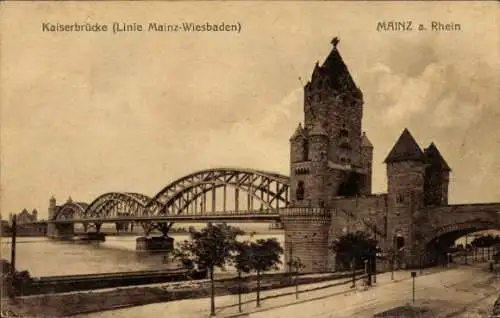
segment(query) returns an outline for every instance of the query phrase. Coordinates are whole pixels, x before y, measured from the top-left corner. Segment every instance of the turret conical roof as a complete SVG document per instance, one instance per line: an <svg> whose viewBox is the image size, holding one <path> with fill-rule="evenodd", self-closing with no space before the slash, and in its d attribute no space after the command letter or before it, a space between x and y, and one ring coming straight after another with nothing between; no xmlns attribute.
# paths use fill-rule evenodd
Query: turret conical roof
<svg viewBox="0 0 500 318"><path fill-rule="evenodd" d="M404 130L387 157L384 162L387 163L403 161L420 161L424 162L425 158L424 154L411 134L408 129L405 128Z"/></svg>
<svg viewBox="0 0 500 318"><path fill-rule="evenodd" d="M304 138L304 130L301 124L300 122L294 133L291 137L290 140L294 140L300 137Z"/></svg>
<svg viewBox="0 0 500 318"><path fill-rule="evenodd" d="M442 156L440 152L433 142L432 141L428 148L424 149L424 152L427 162L428 163L432 165L445 171L451 171L451 169L447 163Z"/></svg>
<svg viewBox="0 0 500 318"><path fill-rule="evenodd" d="M368 138L365 132L363 132L361 142L361 147L369 148L373 148L373 146L369 139Z"/></svg>

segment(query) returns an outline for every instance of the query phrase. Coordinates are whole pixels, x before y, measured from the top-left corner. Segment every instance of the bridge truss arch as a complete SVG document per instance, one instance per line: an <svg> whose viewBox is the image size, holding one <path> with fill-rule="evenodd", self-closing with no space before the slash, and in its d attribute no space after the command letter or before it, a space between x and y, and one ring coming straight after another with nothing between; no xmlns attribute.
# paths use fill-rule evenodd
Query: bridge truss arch
<svg viewBox="0 0 500 318"><path fill-rule="evenodd" d="M109 192L97 197L93 202L89 204L85 211L83 216L87 219L98 218L117 218L130 216L131 217L139 217L147 215L146 207L148 204L155 205L151 203L151 198L143 194L127 192Z"/></svg>
<svg viewBox="0 0 500 318"><path fill-rule="evenodd" d="M181 178L169 184L158 193L147 205L148 215L175 215L179 214L202 215L217 215L217 213L232 213L236 214L251 211L258 213L277 213L278 208L289 206L289 177L280 174L258 170L226 168L215 168L196 172ZM241 200L247 205L243 208ZM240 196L242 191L247 197ZM235 208L229 208L230 203Z"/></svg>
<svg viewBox="0 0 500 318"><path fill-rule="evenodd" d="M53 217L54 220L61 220L80 219L84 217L86 208L87 208L87 204L82 202L77 202L69 201L64 204L65 205L60 206L56 212Z"/></svg>

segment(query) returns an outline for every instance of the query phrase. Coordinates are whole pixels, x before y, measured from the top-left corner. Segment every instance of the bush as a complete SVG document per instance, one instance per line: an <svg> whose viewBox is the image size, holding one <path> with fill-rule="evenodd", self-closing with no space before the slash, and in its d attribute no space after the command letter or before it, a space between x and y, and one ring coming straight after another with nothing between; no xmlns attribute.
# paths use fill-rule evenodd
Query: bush
<svg viewBox="0 0 500 318"><path fill-rule="evenodd" d="M492 317L495 317L500 316L500 295L494 305L492 312Z"/></svg>
<svg viewBox="0 0 500 318"><path fill-rule="evenodd" d="M8 260L1 259L1 280L0 282L2 290L1 289L2 294L11 297L22 294L23 290L29 288L33 280L28 271L20 271L14 270L10 262L6 261Z"/></svg>

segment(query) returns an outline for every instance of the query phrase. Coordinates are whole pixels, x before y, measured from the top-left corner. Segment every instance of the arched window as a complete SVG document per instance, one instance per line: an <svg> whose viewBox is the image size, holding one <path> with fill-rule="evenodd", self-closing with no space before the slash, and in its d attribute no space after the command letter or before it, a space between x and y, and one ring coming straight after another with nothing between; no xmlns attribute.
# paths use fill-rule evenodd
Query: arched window
<svg viewBox="0 0 500 318"><path fill-rule="evenodd" d="M394 246L396 250L400 250L405 245L405 241L403 237L399 235L398 235L394 237Z"/></svg>
<svg viewBox="0 0 500 318"><path fill-rule="evenodd" d="M304 181L299 181L297 185L296 194L296 199L299 200L299 201L304 200L305 192L304 185Z"/></svg>

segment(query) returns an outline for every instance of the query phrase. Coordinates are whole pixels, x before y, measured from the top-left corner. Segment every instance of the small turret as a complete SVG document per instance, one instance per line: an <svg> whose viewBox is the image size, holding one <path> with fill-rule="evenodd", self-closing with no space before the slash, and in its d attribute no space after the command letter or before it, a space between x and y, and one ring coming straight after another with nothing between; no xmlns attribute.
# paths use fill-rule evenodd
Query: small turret
<svg viewBox="0 0 500 318"><path fill-rule="evenodd" d="M360 148L361 158L360 162L361 164L361 168L365 171L365 175L363 177L362 186L360 192L365 195L370 195L372 192L372 182L373 150L373 146L364 131L361 137L361 150Z"/></svg>
<svg viewBox="0 0 500 318"><path fill-rule="evenodd" d="M49 207L55 208L56 206L56 200L54 196L52 196L49 201Z"/></svg>
<svg viewBox="0 0 500 318"><path fill-rule="evenodd" d="M48 214L48 219L50 220L54 218L55 212L57 207L56 206L56 200L54 196L52 196L49 201Z"/></svg>
<svg viewBox="0 0 500 318"><path fill-rule="evenodd" d="M425 205L448 205L448 198L449 176L451 170L449 166L434 143L431 143L428 148L424 149L424 153L427 165L425 172Z"/></svg>
<svg viewBox="0 0 500 318"><path fill-rule="evenodd" d="M295 132L290 139L291 148L291 152L290 157L292 163L299 162L307 161L309 154L309 149L307 136L307 132L301 126L300 122Z"/></svg>
<svg viewBox="0 0 500 318"><path fill-rule="evenodd" d="M319 124L314 125L309 133L310 138L310 142L309 157L313 162L327 161L328 141L328 134L324 128Z"/></svg>

